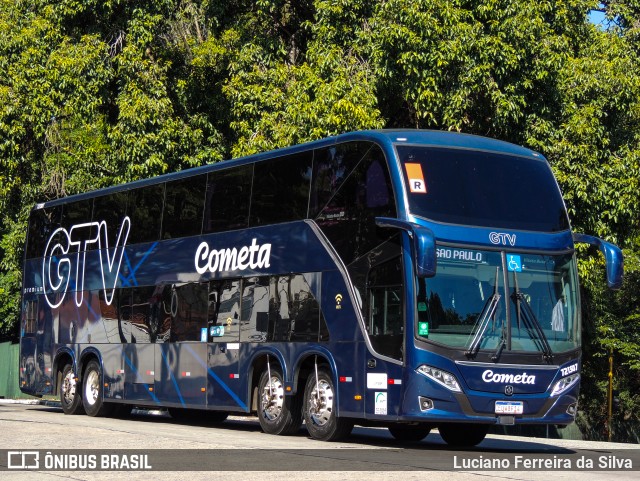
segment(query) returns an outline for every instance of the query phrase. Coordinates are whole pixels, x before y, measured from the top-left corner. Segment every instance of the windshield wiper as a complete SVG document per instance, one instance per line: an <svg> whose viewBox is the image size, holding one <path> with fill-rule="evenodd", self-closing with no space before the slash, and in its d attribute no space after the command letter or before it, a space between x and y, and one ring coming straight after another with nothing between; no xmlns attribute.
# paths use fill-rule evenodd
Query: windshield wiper
<svg viewBox="0 0 640 481"><path fill-rule="evenodd" d="M516 304L518 320L518 325L520 325L520 319L522 319L525 327L530 337L535 342L536 346L543 354L543 359L548 362L553 361L553 353L547 338L540 323L525 296L519 289L515 272L514 273L514 291L511 297Z"/></svg>
<svg viewBox="0 0 640 481"><path fill-rule="evenodd" d="M506 329L504 327L501 338L498 347L491 358L492 361L497 362L499 359L501 355L503 350L507 347L507 342L505 333Z"/></svg>
<svg viewBox="0 0 640 481"><path fill-rule="evenodd" d="M474 357L476 356L485 333L492 317L493 317L501 297L501 296L498 292L498 268L496 268L496 275L494 289L494 293L487 300L474 325L475 330L475 334L469 346L469 348L464 354L469 357Z"/></svg>

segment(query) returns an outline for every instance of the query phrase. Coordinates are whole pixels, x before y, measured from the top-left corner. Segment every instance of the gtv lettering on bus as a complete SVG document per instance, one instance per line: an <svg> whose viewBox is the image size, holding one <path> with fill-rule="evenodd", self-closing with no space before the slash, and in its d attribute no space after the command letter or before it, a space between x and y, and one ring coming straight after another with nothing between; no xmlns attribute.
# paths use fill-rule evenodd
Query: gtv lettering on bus
<svg viewBox="0 0 640 481"><path fill-rule="evenodd" d="M75 266L75 279L76 291L75 302L78 307L82 305L84 291L85 263L87 252L91 244L98 244L98 249L106 304L111 305L123 256L131 225L130 217L124 216L114 247L110 250L106 221L85 223L73 225L69 230L63 227L56 229L50 237L45 249L42 267L42 280L46 300L51 308L56 308L63 303Z"/></svg>
<svg viewBox="0 0 640 481"><path fill-rule="evenodd" d="M195 269L199 274L203 274L208 271L212 273L217 272L223 272L240 270L262 268L266 268L270 267L270 261L271 243L259 245L254 237L250 246L245 246L238 250L237 248L215 249L211 249L207 242L203 242L198 246L195 256Z"/></svg>
<svg viewBox="0 0 640 481"><path fill-rule="evenodd" d="M482 375L483 381L487 383L498 383L521 384L535 384L535 375L529 375L525 372L516 375L512 374L505 374L495 373L491 370L485 370Z"/></svg>

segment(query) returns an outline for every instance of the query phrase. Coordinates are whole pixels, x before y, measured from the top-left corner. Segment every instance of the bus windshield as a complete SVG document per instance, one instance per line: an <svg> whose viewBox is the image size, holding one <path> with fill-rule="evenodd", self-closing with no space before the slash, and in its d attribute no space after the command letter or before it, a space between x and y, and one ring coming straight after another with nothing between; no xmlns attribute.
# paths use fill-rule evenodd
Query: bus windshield
<svg viewBox="0 0 640 481"><path fill-rule="evenodd" d="M577 290L577 275L575 259L572 254L551 255L524 254L441 247L438 251L438 270L434 279L420 279L418 298L418 336L451 347L464 349L470 354L480 349L498 352L510 345L512 351L536 352L550 349L551 353L567 352L580 346L579 304Z"/></svg>
<svg viewBox="0 0 640 481"><path fill-rule="evenodd" d="M479 151L403 145L396 147L402 164L408 188L409 208L412 214L439 222L543 232L557 232L569 229L569 224L561 194L548 164L543 158L530 158Z"/></svg>

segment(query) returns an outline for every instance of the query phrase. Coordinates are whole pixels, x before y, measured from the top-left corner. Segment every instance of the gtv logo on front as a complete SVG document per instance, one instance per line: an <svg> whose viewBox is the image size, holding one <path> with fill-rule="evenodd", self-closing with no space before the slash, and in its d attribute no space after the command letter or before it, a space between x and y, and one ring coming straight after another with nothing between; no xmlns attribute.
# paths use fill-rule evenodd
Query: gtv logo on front
<svg viewBox="0 0 640 481"><path fill-rule="evenodd" d="M50 237L45 250L42 268L42 279L45 298L51 308L55 308L61 305L64 300L72 276L75 270L75 277L76 289L75 302L77 306L82 306L84 286L86 254L92 244L97 244L99 253L103 287L105 294L105 301L109 306L112 302L123 256L131 225L130 217L125 216L120 227L114 247L110 249L106 221L85 223L73 225L69 230L63 227L56 229Z"/></svg>

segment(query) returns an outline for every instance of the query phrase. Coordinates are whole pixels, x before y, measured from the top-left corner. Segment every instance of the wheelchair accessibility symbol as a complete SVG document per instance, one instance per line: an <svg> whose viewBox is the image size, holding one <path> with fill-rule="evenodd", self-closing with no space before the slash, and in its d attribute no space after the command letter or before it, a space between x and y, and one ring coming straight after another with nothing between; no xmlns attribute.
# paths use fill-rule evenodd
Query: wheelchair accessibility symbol
<svg viewBox="0 0 640 481"><path fill-rule="evenodd" d="M507 255L507 266L509 271L516 272L522 272L522 268L521 257L518 255Z"/></svg>

